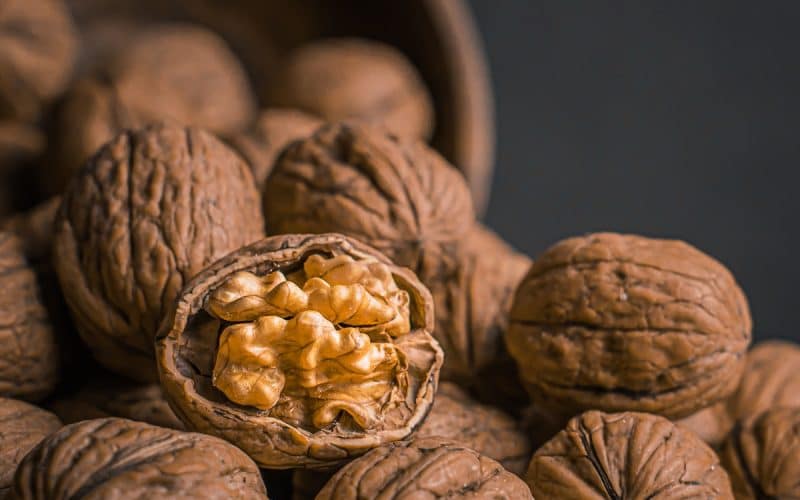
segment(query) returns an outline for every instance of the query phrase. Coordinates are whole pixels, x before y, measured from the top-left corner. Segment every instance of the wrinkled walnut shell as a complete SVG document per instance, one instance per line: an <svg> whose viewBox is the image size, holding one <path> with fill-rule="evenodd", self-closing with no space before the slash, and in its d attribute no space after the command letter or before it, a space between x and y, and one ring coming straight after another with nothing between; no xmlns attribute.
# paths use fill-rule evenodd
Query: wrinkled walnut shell
<svg viewBox="0 0 800 500"><path fill-rule="evenodd" d="M44 440L25 457L15 475L11 498L15 500L64 500L73 498L158 499L181 498L216 498L267 499L266 491L257 466L242 451L219 439L201 434L181 432L123 419L107 418L84 421L67 426Z"/></svg>
<svg viewBox="0 0 800 500"><path fill-rule="evenodd" d="M437 438L428 438L391 443L376 449L346 465L330 480L316 498L320 500L360 500L370 498L380 498L388 500L410 498L467 498L477 500L520 500L533 498L528 488L522 480L504 469L499 463L471 449Z"/></svg>
<svg viewBox="0 0 800 500"><path fill-rule="evenodd" d="M536 261L516 292L506 342L530 393L540 404L577 412L593 408L609 411L646 411L674 418L682 418L729 396L735 389L744 366L744 355L751 339L751 322L746 298L727 269L717 261L681 241L647 239L639 236L604 233L564 240L549 249Z"/></svg>
<svg viewBox="0 0 800 500"><path fill-rule="evenodd" d="M62 424L56 416L51 413L24 402L12 399L0 398L0 499L3 499L10 489L13 477L18 465L26 454L48 435L62 427Z"/></svg>
<svg viewBox="0 0 800 500"><path fill-rule="evenodd" d="M605 414L593 410L572 419L566 428L535 453L525 478L536 498L584 498L616 500L624 498L659 499L688 498L733 499L728 476L720 466L716 454L695 435L678 427L663 417L641 413Z"/></svg>
<svg viewBox="0 0 800 500"><path fill-rule="evenodd" d="M325 234L321 235L291 235L271 237L234 252L201 272L185 288L162 325L157 342L159 373L166 397L176 414L191 429L222 437L243 449L261 466L266 468L329 467L363 453L384 443L405 438L419 426L431 407L444 354L430 334L433 322L432 302L428 291L409 270L396 266L374 249L341 235ZM377 427L364 431L338 421L323 429L312 432L269 416L268 412L230 402L212 385L211 376L215 360L220 323L203 310L209 294L240 270L262 276L277 270L291 272L311 254L348 255L356 259L372 258L388 266L397 284L409 293L411 301L412 332L392 340L407 358L409 381L403 405L383 412Z"/></svg>
<svg viewBox="0 0 800 500"><path fill-rule="evenodd" d="M260 201L249 170L238 155L210 134L197 129L155 125L136 131L124 132L104 147L71 184L55 224L54 258L59 280L81 336L99 362L113 371L144 381L156 380L153 367L153 338L163 315L185 283L208 264L228 253L263 236L263 220L260 209Z"/></svg>

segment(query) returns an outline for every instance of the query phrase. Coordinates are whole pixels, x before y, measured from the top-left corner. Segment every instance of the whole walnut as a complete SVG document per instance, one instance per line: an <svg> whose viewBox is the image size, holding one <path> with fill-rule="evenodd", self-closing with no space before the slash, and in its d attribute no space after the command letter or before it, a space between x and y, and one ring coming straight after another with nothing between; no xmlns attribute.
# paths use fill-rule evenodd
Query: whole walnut
<svg viewBox="0 0 800 500"><path fill-rule="evenodd" d="M746 298L728 270L719 262L681 241L648 239L640 236L600 233L564 240L551 247L537 260L516 291L506 338L508 349L517 362L523 381L537 404L575 413L592 408L607 411L646 411L672 418L684 417L725 398L735 390L744 367L744 355L751 339L751 322Z"/></svg>
<svg viewBox="0 0 800 500"><path fill-rule="evenodd" d="M5 498L10 489L14 473L25 455L48 435L62 427L61 423L57 417L51 413L19 400L0 398L0 499Z"/></svg>
<svg viewBox="0 0 800 500"><path fill-rule="evenodd" d="M789 499L800 497L800 484L797 479L800 475L800 409L775 407L757 415L745 419L729 436L725 442L721 455L722 464L729 473L736 500Z"/></svg>
<svg viewBox="0 0 800 500"><path fill-rule="evenodd" d="M100 150L68 187L56 223L54 245L54 258L59 280L81 336L99 362L113 371L144 381L155 381L153 338L162 317L186 282L207 265L234 250L263 236L263 219L260 209L260 200L248 168L238 155L209 133L196 129L154 124L144 129L123 132Z"/></svg>
<svg viewBox="0 0 800 500"><path fill-rule="evenodd" d="M737 422L758 414L774 407L800 407L800 373L796 370L800 363L800 345L785 341L766 341L758 344L747 354L744 371L737 389L729 398L680 421L679 424L697 433L707 442L715 446L720 445Z"/></svg>
<svg viewBox="0 0 800 500"><path fill-rule="evenodd" d="M158 26L135 35L97 67L93 73L76 82L59 103L52 134L53 144L46 182L51 193L59 193L75 173L95 151L125 129L138 128L153 122L164 122L203 128L219 134L233 134L242 130L251 122L256 104L244 69L220 36L200 27L177 24Z"/></svg>
<svg viewBox="0 0 800 500"><path fill-rule="evenodd" d="M11 500L56 500L78 498L155 499L189 498L240 499L267 499L266 490L257 467L242 451L222 440L201 434L182 432L118 418L101 418L68 425L45 439L24 458L15 474Z"/></svg>
<svg viewBox="0 0 800 500"><path fill-rule="evenodd" d="M297 467L330 468L387 442L404 439L419 427L431 407L444 354L430 334L433 323L432 301L428 291L408 269L396 266L376 250L339 234L274 236L237 250L199 273L184 289L162 325L157 341L159 377L171 407L189 429L222 437L246 451L261 467L280 469Z"/></svg>
<svg viewBox="0 0 800 500"><path fill-rule="evenodd" d="M258 189L262 189L271 171L278 156L284 148L294 141L312 136L313 132L325 123L321 120L298 110L279 108L271 108L261 112L254 125L244 132L234 135L230 141L233 147L239 151L250 166Z"/></svg>
<svg viewBox="0 0 800 500"><path fill-rule="evenodd" d="M44 305L35 274L26 259L22 242L10 233L0 231L0 396L36 401L44 398L53 390L57 382L59 370L59 359L56 341L47 311Z"/></svg>
<svg viewBox="0 0 800 500"><path fill-rule="evenodd" d="M507 471L497 462L467 447L437 438L428 438L389 443L351 462L336 473L317 496L317 500L365 500L379 497L387 500L411 498L467 498L477 500L520 500L533 498L529 489L521 479Z"/></svg>
<svg viewBox="0 0 800 500"><path fill-rule="evenodd" d="M529 465L526 480L536 498L555 499L601 499L616 500L625 498L662 500L681 498L732 499L729 478L719 464L718 457L705 443L693 434L678 427L663 417L642 413L607 414L596 411L590 411L570 420L568 426L535 453Z"/></svg>
<svg viewBox="0 0 800 500"><path fill-rule="evenodd" d="M64 3L60 0L4 0L0 12L0 116L29 121L37 120L45 103L60 93L68 83L77 53L77 42L75 30Z"/></svg>
<svg viewBox="0 0 800 500"><path fill-rule="evenodd" d="M30 179L34 171L33 165L44 149L44 137L35 127L18 122L10 121L0 121L0 216L11 214L30 202L35 195L30 189L32 183Z"/></svg>
<svg viewBox="0 0 800 500"><path fill-rule="evenodd" d="M296 108L321 117L329 121L356 120L384 126L395 134L408 139L428 139L432 133L434 117L432 102L419 74L407 58L393 47L374 41L347 38L318 40L297 48L288 55L275 82L270 98L273 105Z"/></svg>

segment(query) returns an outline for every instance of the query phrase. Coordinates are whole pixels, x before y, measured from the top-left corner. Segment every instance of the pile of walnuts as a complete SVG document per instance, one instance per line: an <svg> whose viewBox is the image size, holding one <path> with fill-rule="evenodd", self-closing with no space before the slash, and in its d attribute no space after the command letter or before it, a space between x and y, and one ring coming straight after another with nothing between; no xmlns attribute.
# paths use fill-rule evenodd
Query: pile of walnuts
<svg viewBox="0 0 800 500"><path fill-rule="evenodd" d="M724 265L685 242L603 232L564 239L531 261L479 221L463 175L425 142L434 132L434 103L414 65L390 45L359 39L319 39L287 51L268 88L253 89L246 69L222 37L198 25L172 23L104 30L104 47L87 47L66 3L58 0L11 0L0 4L0 373L0 498L241 498L348 499L397 498L548 499L797 498L800 449L800 346L772 341L750 349L752 325L746 297Z"/></svg>

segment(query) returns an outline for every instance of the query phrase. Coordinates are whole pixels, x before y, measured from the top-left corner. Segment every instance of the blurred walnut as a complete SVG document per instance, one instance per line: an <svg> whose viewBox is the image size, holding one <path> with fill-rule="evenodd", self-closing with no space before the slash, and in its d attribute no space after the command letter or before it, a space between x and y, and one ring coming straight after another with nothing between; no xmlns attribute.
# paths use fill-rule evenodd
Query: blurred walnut
<svg viewBox="0 0 800 500"><path fill-rule="evenodd" d="M289 109L275 108L262 111L254 125L244 132L233 136L230 142L243 156L250 166L258 189L262 189L271 171L276 160L285 147L294 141L311 136L324 122L317 118L297 110Z"/></svg>
<svg viewBox="0 0 800 500"><path fill-rule="evenodd" d="M70 77L77 50L77 42L74 29L65 5L61 0L4 0L0 7L0 117L7 117L34 122L39 116L43 105L62 91Z"/></svg>
<svg viewBox="0 0 800 500"><path fill-rule="evenodd" d="M618 500L623 498L660 500L683 498L732 499L729 480L726 473L719 465L717 456L709 447L693 434L678 427L663 417L641 413L605 414L594 410L573 418L566 428L536 452L529 466L526 479L535 497L550 499L599 499Z"/></svg>
<svg viewBox="0 0 800 500"><path fill-rule="evenodd" d="M11 498L17 500L64 500L73 498L158 499L185 498L216 498L267 499L266 492L257 467L242 451L219 439L200 434L182 432L118 418L106 418L85 421L67 426L44 440L25 457L15 475Z"/></svg>
<svg viewBox="0 0 800 500"><path fill-rule="evenodd" d="M61 204L61 197L57 196L42 202L26 212L18 213L13 216L0 220L0 230L14 233L21 241L25 255L37 267L50 267L50 262L54 223L59 208Z"/></svg>
<svg viewBox="0 0 800 500"><path fill-rule="evenodd" d="M198 274L186 288L162 325L157 343L160 380L170 403L188 428L222 437L242 448L264 468L284 468L302 466L329 467L387 442L407 438L420 424L431 406L443 354L430 333L433 322L431 295L409 270L395 266L376 250L340 235L316 235L291 235L268 238L230 254Z"/></svg>
<svg viewBox="0 0 800 500"><path fill-rule="evenodd" d="M32 164L37 160L44 147L44 139L41 133L34 127L13 121L0 121L0 216L10 214L27 204L35 197L36 193L31 191L31 176L33 172Z"/></svg>
<svg viewBox="0 0 800 500"><path fill-rule="evenodd" d="M22 243L16 236L6 232L0 232L0 396L11 397L34 401L42 399L54 389L58 378L59 366L58 350L50 321L42 300L35 273L26 260Z"/></svg>
<svg viewBox="0 0 800 500"><path fill-rule="evenodd" d="M4 498L10 489L14 473L18 465L26 454L48 435L62 427L61 423L57 417L51 413L24 402L12 399L0 398L0 499Z"/></svg>
<svg viewBox="0 0 800 500"><path fill-rule="evenodd" d="M438 498L467 498L477 500L513 500L532 499L529 489L521 479L505 470L499 463L469 448L437 438L429 438L390 443L374 450L350 463L337 472L318 495L316 500L362 500L379 497L387 500L413 498L429 499Z"/></svg>
<svg viewBox="0 0 800 500"><path fill-rule="evenodd" d="M160 125L121 134L103 148L69 187L56 223L54 249L56 270L80 334L99 362L114 371L143 381L156 380L153 365L153 338L163 315L185 283L208 264L228 253L263 236L263 222L258 195L248 168L235 153L211 135L201 130Z"/></svg>
<svg viewBox="0 0 800 500"><path fill-rule="evenodd" d="M737 500L786 499L800 498L800 421L800 408L780 408L776 407L758 415L746 419L730 435L724 445L721 455L722 463L730 476L734 494Z"/></svg>
<svg viewBox="0 0 800 500"><path fill-rule="evenodd" d="M655 413L678 419L724 399L735 390L744 366L744 354L751 339L751 323L747 301L728 270L712 258L683 242L605 233L564 240L549 249L536 261L516 292L506 339L510 354L517 360L523 381L537 404L575 412L594 408L610 411L635 410Z"/></svg>
<svg viewBox="0 0 800 500"><path fill-rule="evenodd" d="M416 69L398 50L378 42L358 39L326 39L304 45L290 53L282 68L270 97L273 105L297 108L330 121L353 119L384 126L394 134L410 139L428 139L432 133L434 116L431 99Z"/></svg>

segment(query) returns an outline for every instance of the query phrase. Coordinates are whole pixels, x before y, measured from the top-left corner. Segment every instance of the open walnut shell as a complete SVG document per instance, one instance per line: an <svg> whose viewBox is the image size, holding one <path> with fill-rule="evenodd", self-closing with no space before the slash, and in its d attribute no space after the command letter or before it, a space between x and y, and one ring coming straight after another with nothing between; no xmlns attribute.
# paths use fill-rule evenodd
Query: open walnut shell
<svg viewBox="0 0 800 500"><path fill-rule="evenodd" d="M361 454L384 443L406 438L421 424L432 404L444 354L430 333L434 319L430 294L411 271L393 265L387 258L374 249L340 234L288 235L268 238L232 253L197 275L178 296L178 301L163 322L157 340L158 366L167 401L188 428L221 437L239 446L264 468L327 467ZM279 275L287 278L279 289L305 292L310 282L319 287L326 273L302 283L297 276L317 265L346 260L369 264L384 270L406 298L407 328L398 327L401 334L391 333L399 323L391 320L384 329L353 331L358 313L341 322L337 319L335 329L320 317L332 312L310 306L316 302L311 293L305 302L290 312L262 314L257 307L274 308L274 294L240 293L254 277L264 283ZM297 324L324 327L302 330L312 340L297 346ZM374 371L362 365L385 354L390 352L389 361ZM356 346L340 351L352 334L359 340ZM360 353L371 352L369 361ZM234 292L235 300L224 302ZM313 316L315 323L305 321Z"/></svg>

